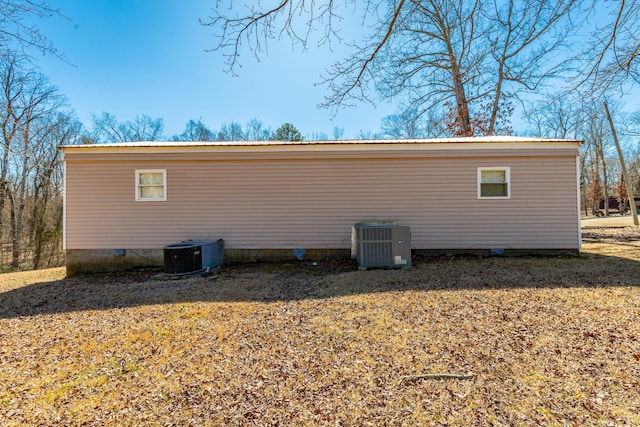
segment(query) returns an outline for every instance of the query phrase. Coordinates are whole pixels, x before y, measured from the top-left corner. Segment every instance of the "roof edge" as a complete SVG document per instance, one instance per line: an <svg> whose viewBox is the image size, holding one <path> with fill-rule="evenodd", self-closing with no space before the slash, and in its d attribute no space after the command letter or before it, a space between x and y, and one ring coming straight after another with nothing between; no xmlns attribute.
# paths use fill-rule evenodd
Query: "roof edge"
<svg viewBox="0 0 640 427"><path fill-rule="evenodd" d="M100 150L115 148L185 148L196 147L200 148L209 147L285 147L296 146L300 147L309 146L379 146L402 145L428 145L461 144L467 145L480 144L554 144L558 143L582 145L583 140L517 136L483 136L479 137L462 137L427 139L399 139L359 140L333 140L311 141L187 141L183 142L177 141L147 141L94 144L61 145L60 148L64 150L70 149L83 151Z"/></svg>

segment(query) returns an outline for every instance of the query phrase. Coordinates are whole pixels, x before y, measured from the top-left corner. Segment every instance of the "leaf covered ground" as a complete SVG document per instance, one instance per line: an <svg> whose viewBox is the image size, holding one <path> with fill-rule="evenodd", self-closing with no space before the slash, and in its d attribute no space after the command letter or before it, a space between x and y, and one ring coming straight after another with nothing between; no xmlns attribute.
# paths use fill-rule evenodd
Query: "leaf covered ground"
<svg viewBox="0 0 640 427"><path fill-rule="evenodd" d="M208 277L168 281L151 280L154 271L64 279L61 269L34 273L0 274L0 425L6 425L426 425L600 425L605 426L640 425L640 232L634 227L606 228L585 228L584 251L579 257L539 258L480 258L446 257L418 260L412 269L359 271L351 262L302 262L294 264L225 266L220 273ZM405 378L416 374L471 374L472 378Z"/></svg>

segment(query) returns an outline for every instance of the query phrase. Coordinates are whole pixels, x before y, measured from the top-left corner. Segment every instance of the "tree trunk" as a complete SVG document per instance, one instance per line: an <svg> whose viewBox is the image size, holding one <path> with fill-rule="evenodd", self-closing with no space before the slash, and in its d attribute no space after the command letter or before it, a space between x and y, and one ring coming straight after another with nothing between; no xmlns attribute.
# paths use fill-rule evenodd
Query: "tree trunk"
<svg viewBox="0 0 640 427"><path fill-rule="evenodd" d="M586 183L586 179L585 177L587 173L586 152L582 155L580 155L580 187L582 191L582 199L581 204L584 211L584 215L587 216L588 214L588 209L587 205L588 197L588 189Z"/></svg>
<svg viewBox="0 0 640 427"><path fill-rule="evenodd" d="M593 147L592 161L595 161L595 165L592 164L592 174L594 182L591 184L594 190L592 196L592 211L599 210L599 200L601 196L601 191L597 191L601 188L600 175L600 156L599 158L597 147Z"/></svg>
<svg viewBox="0 0 640 427"><path fill-rule="evenodd" d="M2 162L0 165L0 242L2 242L5 234L5 228L3 222L3 214L8 191L7 184L7 173L9 157L9 148L3 144L4 148L2 158ZM8 146L8 141L4 141Z"/></svg>
<svg viewBox="0 0 640 427"><path fill-rule="evenodd" d="M496 92L492 107L489 125L487 132L487 135L493 135L495 132L495 125L497 120L499 109L499 103L501 94L502 78L502 69L496 85Z"/></svg>
<svg viewBox="0 0 640 427"><path fill-rule="evenodd" d="M12 242L13 247L12 254L12 267L17 268L19 265L23 233L24 213L26 202L26 192L28 172L29 152L29 145L30 137L28 132L25 132L24 139L24 153L22 161L22 170L18 189L17 200L15 200L16 196L14 194L12 214Z"/></svg>
<svg viewBox="0 0 640 427"><path fill-rule="evenodd" d="M602 142L601 140L597 147L597 155L599 155L602 166L603 180L604 207L605 211L605 216L609 216L609 204L608 183L608 179L603 147L602 146Z"/></svg>
<svg viewBox="0 0 640 427"><path fill-rule="evenodd" d="M473 128L472 130L469 114L468 103L465 92L462 75L460 69L456 56L451 47L449 47L449 53L451 65L453 83L456 102L456 119L458 127L459 136L464 136L468 137L473 136Z"/></svg>
<svg viewBox="0 0 640 427"><path fill-rule="evenodd" d="M61 234L63 226L63 207L61 202L57 202L55 206L55 217L56 219L53 228L56 232L54 241L51 247L51 253L49 257L49 266L52 266L51 262L54 258L55 253L55 266L59 265L64 262L64 258L61 259L60 256L62 247L61 240ZM58 200L60 198L55 198Z"/></svg>
<svg viewBox="0 0 640 427"><path fill-rule="evenodd" d="M34 242L33 247L34 251L33 258L33 268L37 269L41 267L42 256L47 243L51 240L51 234L48 230L46 217L47 213L47 207L49 203L51 189L49 184L51 176L53 172L53 166L48 166L42 174L42 178L39 181L40 185L36 184L34 191L34 203L32 216L33 220L33 228ZM57 150L51 163L55 164L57 157Z"/></svg>
<svg viewBox="0 0 640 427"><path fill-rule="evenodd" d="M20 253L19 234L15 206L15 200L13 194L10 190L7 190L7 194L10 205L10 217L11 231L12 261L11 266L15 269L19 268Z"/></svg>
<svg viewBox="0 0 640 427"><path fill-rule="evenodd" d="M37 192L34 196L34 205L32 214L33 226L33 268L36 269L40 268L41 258L45 241L46 219L45 220L47 198L46 193L40 201Z"/></svg>

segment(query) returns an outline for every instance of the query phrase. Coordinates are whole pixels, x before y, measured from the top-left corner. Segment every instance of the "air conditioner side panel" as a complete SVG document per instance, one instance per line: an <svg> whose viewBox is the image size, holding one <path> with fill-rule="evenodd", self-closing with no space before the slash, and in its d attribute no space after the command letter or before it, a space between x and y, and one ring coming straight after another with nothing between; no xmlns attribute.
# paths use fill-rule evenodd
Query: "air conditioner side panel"
<svg viewBox="0 0 640 427"><path fill-rule="evenodd" d="M393 262L394 266L403 267L407 267L411 266L411 235L409 226L397 226L393 228L392 250L393 254Z"/></svg>

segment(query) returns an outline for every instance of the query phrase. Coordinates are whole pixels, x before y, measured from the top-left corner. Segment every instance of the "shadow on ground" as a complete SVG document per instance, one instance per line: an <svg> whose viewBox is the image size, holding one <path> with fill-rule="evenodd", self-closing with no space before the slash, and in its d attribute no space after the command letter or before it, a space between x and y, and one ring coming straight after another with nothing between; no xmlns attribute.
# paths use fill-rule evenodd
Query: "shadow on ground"
<svg viewBox="0 0 640 427"><path fill-rule="evenodd" d="M397 270L376 270L358 271L354 261L303 262L286 264L251 264L224 266L221 271L207 277L173 280L152 280L159 270L138 271L107 275L81 276L17 288L0 294L0 318L9 318L90 310L106 310L157 304L199 302L266 302L326 298L376 292L394 292L410 290L425 291L469 289L550 288L579 287L640 286L640 262L618 257L584 254L578 257L532 258L491 258L445 257L415 259L413 268Z"/></svg>

